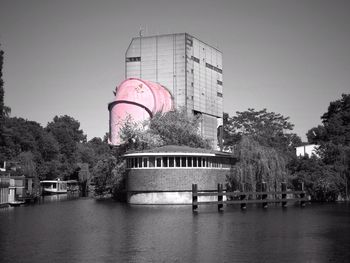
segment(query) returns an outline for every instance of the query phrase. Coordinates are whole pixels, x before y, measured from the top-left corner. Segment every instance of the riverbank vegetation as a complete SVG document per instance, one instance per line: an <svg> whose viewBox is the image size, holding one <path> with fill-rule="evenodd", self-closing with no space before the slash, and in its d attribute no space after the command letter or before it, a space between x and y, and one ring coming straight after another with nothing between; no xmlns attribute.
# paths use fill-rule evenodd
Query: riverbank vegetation
<svg viewBox="0 0 350 263"><path fill-rule="evenodd" d="M291 132L293 124L289 122L287 117L265 110L257 111L252 109L242 112L237 112L236 116L230 117L225 113L224 120L224 147L233 151L233 155L240 160L235 166L228 177L229 188L236 189L243 183L249 189L255 189L256 184L262 181L267 182L269 188L279 188L280 182L287 181L290 188L297 188L300 182L304 182L305 188L312 200L323 201L348 200L348 190L350 175L350 94L343 94L341 99L331 102L326 113L322 114L322 125L309 130L307 134L308 143L318 145L317 155L298 157L295 153L295 147L302 145L301 138Z"/></svg>
<svg viewBox="0 0 350 263"><path fill-rule="evenodd" d="M224 123L224 148L231 151L239 161L233 168L228 178L228 185L232 190L236 190L243 184L245 189L255 191L257 184L263 181L266 182L270 190L275 190L280 188L281 182L288 181L288 173L287 164L294 154L294 147L301 143L301 139L295 134L290 131L293 129L293 124L289 122L289 118L273 112L269 112L265 109L258 111L249 108L247 111L240 112L236 112L236 116L229 117L226 113Z"/></svg>
<svg viewBox="0 0 350 263"><path fill-rule="evenodd" d="M313 199L320 201L333 201L339 199L349 199L350 161L350 94L343 94L341 98L335 101L331 102L326 113L321 116L322 124L309 130L307 133L308 142L319 145L317 152L318 157L314 156L301 158L295 158L289 163L288 168L290 170L292 181L304 181L306 188Z"/></svg>
<svg viewBox="0 0 350 263"><path fill-rule="evenodd" d="M78 121L68 115L56 116L44 127L37 122L10 116L11 109L4 104L4 83L2 78L3 53L0 49L0 159L1 165L6 161L7 170L13 175L24 175L39 180L60 178L64 180L73 179L79 180L82 192L86 194L90 184L94 184L94 193L100 197L112 195L118 199L122 199L125 186L126 169L122 155L128 151L137 151L165 145L182 145L201 148L210 148L210 142L199 135L200 116L188 116L185 109L176 110L163 114L156 114L152 119L141 124L127 121L121 131L121 139L125 142L119 147L109 147L107 134L102 138L93 138L88 141ZM288 117L264 109L260 110L249 109L232 116L224 113L223 132L223 149L230 152L239 160L227 176L228 187L235 190L244 184L247 189L255 190L257 183L265 180L271 190L279 188L280 182L287 181L290 188L296 187L301 181L305 183L305 187L312 199L320 201L331 201L347 198L350 174L350 94L345 94L339 99L329 104L328 111L321 116L322 124L309 130L307 134L308 143L320 145L316 156L295 157L295 147L302 144L300 137L292 132L293 126Z"/></svg>

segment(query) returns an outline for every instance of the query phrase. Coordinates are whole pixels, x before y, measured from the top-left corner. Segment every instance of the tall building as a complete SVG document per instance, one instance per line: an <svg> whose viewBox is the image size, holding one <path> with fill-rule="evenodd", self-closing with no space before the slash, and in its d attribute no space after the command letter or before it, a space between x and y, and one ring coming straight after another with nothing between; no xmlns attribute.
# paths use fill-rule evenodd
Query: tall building
<svg viewBox="0 0 350 263"><path fill-rule="evenodd" d="M180 33L178 34L172 34L152 36L142 36L133 38L126 52L125 59L125 77L130 78L134 77L155 82L165 86L171 93L173 97L175 107L182 107L186 108L189 114L202 115L202 121L200 129L203 136L211 141L214 148L217 146L217 128L222 125L223 109L223 89L222 52L198 39L186 33Z"/></svg>

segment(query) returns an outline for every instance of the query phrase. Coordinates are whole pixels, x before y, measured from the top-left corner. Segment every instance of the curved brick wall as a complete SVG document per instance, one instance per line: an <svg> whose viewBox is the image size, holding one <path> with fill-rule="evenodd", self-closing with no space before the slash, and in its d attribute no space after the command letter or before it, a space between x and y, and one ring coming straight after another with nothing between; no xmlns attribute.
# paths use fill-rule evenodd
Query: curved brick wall
<svg viewBox="0 0 350 263"><path fill-rule="evenodd" d="M193 168L189 169L184 168L178 169L147 169L130 169L127 180L127 189L129 192L156 191L192 191L192 184L195 183L198 185L198 190L217 190L217 183L226 183L226 176L231 172L227 169L212 169L208 168L200 169Z"/></svg>

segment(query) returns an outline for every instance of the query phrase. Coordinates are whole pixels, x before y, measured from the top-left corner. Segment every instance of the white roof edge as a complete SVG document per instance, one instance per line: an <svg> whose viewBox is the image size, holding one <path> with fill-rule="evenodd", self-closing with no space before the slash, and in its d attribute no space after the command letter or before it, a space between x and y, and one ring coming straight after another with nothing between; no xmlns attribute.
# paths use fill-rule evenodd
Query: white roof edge
<svg viewBox="0 0 350 263"><path fill-rule="evenodd" d="M153 152L149 152L145 153L135 153L125 154L124 157L128 157L145 156L215 156L215 154L211 153L194 153L176 152L159 152L151 153Z"/></svg>
<svg viewBox="0 0 350 263"><path fill-rule="evenodd" d="M42 180L44 181L40 181L40 183L54 183L61 182L65 182L67 181L55 180Z"/></svg>

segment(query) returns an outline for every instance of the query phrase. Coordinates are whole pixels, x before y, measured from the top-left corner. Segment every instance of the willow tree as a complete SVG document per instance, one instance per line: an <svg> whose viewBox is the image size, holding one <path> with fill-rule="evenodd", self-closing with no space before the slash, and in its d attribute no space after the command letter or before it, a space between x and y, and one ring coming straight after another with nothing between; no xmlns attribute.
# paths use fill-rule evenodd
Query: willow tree
<svg viewBox="0 0 350 263"><path fill-rule="evenodd" d="M243 184L247 190L256 190L257 183L266 182L270 190L280 188L280 183L287 180L288 171L286 167L289 158L285 155L280 153L277 149L262 145L250 136L242 136L241 140L235 145L233 155L239 160L235 166L231 169L231 173L227 178L229 187L234 190L238 189L241 184Z"/></svg>
<svg viewBox="0 0 350 263"><path fill-rule="evenodd" d="M276 189L280 187L280 182L287 180L288 174L287 165L289 161L294 154L294 146L301 142L301 139L295 134L291 132L294 125L289 122L289 118L273 112L269 112L265 109L258 111L249 108L247 111L240 112L236 112L236 116L231 117L227 116L224 126L224 145L226 149L233 150L233 156L239 160L233 168L228 178L229 186L234 189L241 183L245 184L248 189L255 190L257 183L267 182L269 189Z"/></svg>

